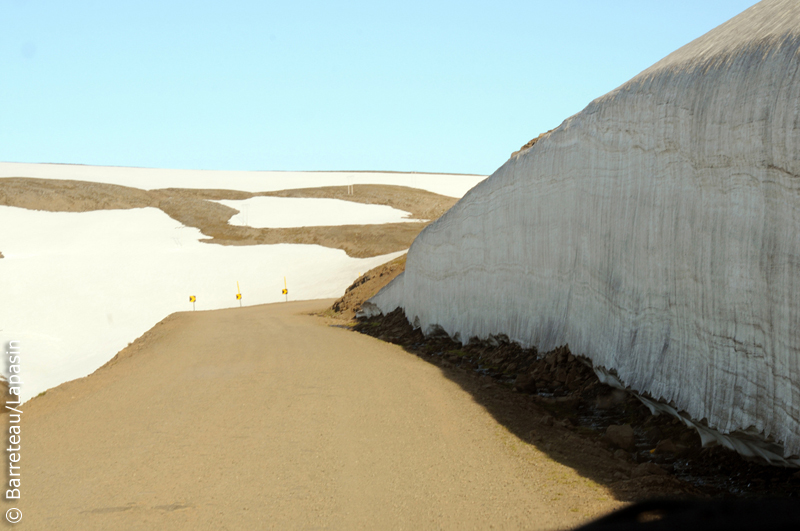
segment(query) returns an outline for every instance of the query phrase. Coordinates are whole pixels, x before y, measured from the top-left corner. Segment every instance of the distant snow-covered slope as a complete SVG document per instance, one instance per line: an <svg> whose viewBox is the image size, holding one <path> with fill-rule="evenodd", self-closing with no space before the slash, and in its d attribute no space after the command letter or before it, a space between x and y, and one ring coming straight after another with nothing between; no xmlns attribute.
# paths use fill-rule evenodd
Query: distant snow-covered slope
<svg viewBox="0 0 800 531"><path fill-rule="evenodd" d="M402 306L409 320L425 328L435 324L464 339L500 333L543 350L568 343L573 352L590 357L596 366L613 371L624 384L687 413L699 423L724 433L749 432L781 445L785 457L800 455L800 73L800 1L765 0L672 54L583 110L508 162L419 235L409 253L405 273L372 300L383 312Z"/></svg>
<svg viewBox="0 0 800 531"><path fill-rule="evenodd" d="M73 180L113 184L149 190L167 188L210 189L227 189L252 192L273 191L289 189L362 184L377 184L406 186L452 197L461 197L486 176L474 175L386 172L358 172L248 171L196 170L95 166L72 164L43 164L0 162L0 177L27 177L45 179Z"/></svg>
<svg viewBox="0 0 800 531"><path fill-rule="evenodd" d="M161 319L174 311L205 310L237 306L240 285L243 305L339 296L361 273L401 255L403 251L362 259L350 257L342 250L313 245L289 244L255 245L208 245L199 229L185 226L157 208L106 209L81 212L53 212L0 205L0 322L0 345L13 341L22 343L23 401L65 381L90 374ZM330 172L227 172L96 167L73 165L0 163L0 177L34 177L60 180L72 179L154 189L172 187L263 191L302 187L353 184L403 184L460 196L483 177L425 174ZM236 220L243 224L291 227L396 221L409 213L386 206L316 198L261 197L243 201L220 201L244 210ZM53 196L59 192L37 183L30 195ZM270 210L266 218L261 210L266 204ZM0 181L0 200L6 191ZM0 377L11 375L3 368ZM96 199L98 207L109 206ZM288 286L288 298L281 292ZM87 193L85 205L93 198Z"/></svg>
<svg viewBox="0 0 800 531"><path fill-rule="evenodd" d="M43 212L0 205L0 236L6 256L0 263L0 342L19 341L22 346L23 401L63 382L90 374L164 317L176 311L207 310L239 306L236 294L240 292L244 306L285 301L281 290L288 285L290 300L338 297L359 274L398 256L403 252L364 259L351 258L341 250L312 245L285 244L241 246L223 246L202 244L200 230L179 224L158 209L101 210L89 212ZM196 305L189 301L189 296L196 296Z"/></svg>

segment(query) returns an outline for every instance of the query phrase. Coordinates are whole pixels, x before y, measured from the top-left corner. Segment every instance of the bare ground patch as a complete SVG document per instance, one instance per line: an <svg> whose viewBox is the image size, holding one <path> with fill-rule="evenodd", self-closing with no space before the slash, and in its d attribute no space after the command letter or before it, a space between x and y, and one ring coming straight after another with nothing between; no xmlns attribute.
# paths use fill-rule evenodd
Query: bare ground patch
<svg viewBox="0 0 800 531"><path fill-rule="evenodd" d="M352 194L348 194L347 187L337 186L302 189L295 189L272 192L265 192L257 194L264 196L303 198L330 198L366 204L386 205L396 209L410 212L413 219L426 220L435 220L454 205L457 200L453 198L436 194L428 191L400 186L359 184L352 187Z"/></svg>
<svg viewBox="0 0 800 531"><path fill-rule="evenodd" d="M373 296L404 270L407 254L390 261L363 274L348 287L342 297L338 299L324 315L339 320L352 321L364 302Z"/></svg>
<svg viewBox="0 0 800 531"><path fill-rule="evenodd" d="M256 193L219 189L170 189L147 190L109 184L78 181L25 178L1 178L0 183L0 204L34 210L66 212L152 207L157 208L184 225L197 228L209 238L201 241L223 245L253 245L286 243L313 244L344 250L349 256L362 258L386 254L407 249L420 231L431 221L436 219L453 205L457 199L409 187L382 185L354 185L349 194L347 186L301 189ZM328 198L368 204L380 204L409 212L419 223L398 223L374 225L354 225L287 228L258 228L234 226L227 223L238 211L214 201L221 200L240 200L258 196Z"/></svg>

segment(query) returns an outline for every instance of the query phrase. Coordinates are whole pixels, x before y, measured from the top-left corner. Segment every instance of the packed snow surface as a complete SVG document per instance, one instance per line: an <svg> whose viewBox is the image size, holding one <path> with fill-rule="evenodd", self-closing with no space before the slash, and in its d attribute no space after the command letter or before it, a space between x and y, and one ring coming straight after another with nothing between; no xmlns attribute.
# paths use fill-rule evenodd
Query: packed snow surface
<svg viewBox="0 0 800 531"><path fill-rule="evenodd" d="M459 198L487 176L471 175L382 172L303 172L195 170L112 167L60 164L36 164L0 162L0 177L26 177L48 179L75 180L113 184L149 190L167 188L212 189L229 189L249 192L274 191L287 189L364 184L376 184L406 186L425 190L442 195Z"/></svg>
<svg viewBox="0 0 800 531"><path fill-rule="evenodd" d="M408 219L411 214L388 206L364 204L335 199L313 198L290 198L258 196L244 200L221 200L217 202L240 211L229 220L229 224L259 228L273 228L349 225L380 224L404 222L418 222L422 220Z"/></svg>
<svg viewBox="0 0 800 531"><path fill-rule="evenodd" d="M237 281L241 289L243 305L283 301L284 276L288 284L290 300L339 297L356 276L403 253L398 253L366 259L349 258L344 251L313 245L220 246L200 243L200 230L184 227L157 209L106 210L78 213L44 212L1 206L2 250L5 258L0 259L0 291L3 297L0 313L3 341L21 341L22 400L63 382L89 374L170 313L193 310L188 296L195 295L197 310L237 307Z"/></svg>
<svg viewBox="0 0 800 531"><path fill-rule="evenodd" d="M782 445L784 456L800 455L800 73L800 1L766 0L684 47L591 104L529 149L507 162L419 235L410 250L405 273L372 300L383 312L402 306L410 320L424 328L437 324L463 340L502 333L519 342L546 350L565 344L616 374L630 388L658 399L721 433L752 432Z"/></svg>

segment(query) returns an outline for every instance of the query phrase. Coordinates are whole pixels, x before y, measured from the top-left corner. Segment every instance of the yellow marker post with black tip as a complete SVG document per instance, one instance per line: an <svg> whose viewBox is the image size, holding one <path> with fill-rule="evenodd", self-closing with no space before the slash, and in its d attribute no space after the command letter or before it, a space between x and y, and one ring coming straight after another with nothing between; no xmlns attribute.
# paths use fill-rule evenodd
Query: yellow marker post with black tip
<svg viewBox="0 0 800 531"><path fill-rule="evenodd" d="M286 298L286 302L288 302L288 287L286 281L286 277L284 277L284 284L285 286L283 290L282 289L282 294L284 294Z"/></svg>
<svg viewBox="0 0 800 531"><path fill-rule="evenodd" d="M237 283L237 291L236 298L239 302L241 308L242 306L242 296L239 285L238 280Z"/></svg>
<svg viewBox="0 0 800 531"><path fill-rule="evenodd" d="M195 309L196 296L192 295L189 297L189 301L192 302L193 306L193 312Z"/></svg>

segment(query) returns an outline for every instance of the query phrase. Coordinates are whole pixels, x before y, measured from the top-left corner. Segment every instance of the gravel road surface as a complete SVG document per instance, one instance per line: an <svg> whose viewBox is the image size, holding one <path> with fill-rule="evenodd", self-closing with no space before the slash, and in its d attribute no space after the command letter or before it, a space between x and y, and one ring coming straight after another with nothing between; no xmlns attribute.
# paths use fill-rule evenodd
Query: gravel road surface
<svg viewBox="0 0 800 531"><path fill-rule="evenodd" d="M11 506L21 509L23 529L568 529L620 506L609 491L516 437L438 368L392 345L333 325L312 313L328 308L333 301L319 300L170 315L91 376L62 385L26 403L22 417L22 499Z"/></svg>

